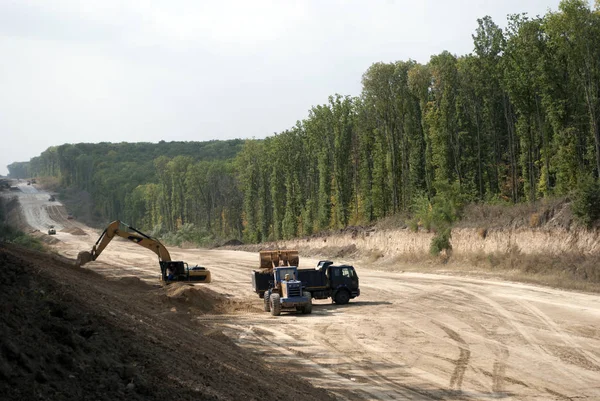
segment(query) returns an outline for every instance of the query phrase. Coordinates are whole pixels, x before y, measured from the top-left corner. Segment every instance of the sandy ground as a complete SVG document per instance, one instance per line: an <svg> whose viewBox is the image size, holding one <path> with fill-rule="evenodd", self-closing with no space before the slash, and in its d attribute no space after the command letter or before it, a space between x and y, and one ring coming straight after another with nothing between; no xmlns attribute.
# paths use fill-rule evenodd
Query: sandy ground
<svg viewBox="0 0 600 401"><path fill-rule="evenodd" d="M258 264L258 254L221 250L171 249L172 258L208 267L214 277L210 289L237 301L249 303L249 310L220 315L200 314L192 318L221 330L237 344L261 356L276 368L291 371L332 392L341 399L473 400L495 399L516 400L539 400L600 399L600 296L564 291L530 285L441 275L377 271L377 266L357 265L362 295L341 308L326 301L315 301L312 315L284 314L278 318L259 312L262 302L252 291L250 273ZM100 234L66 217L66 212L57 202L47 202L48 195L33 188L25 188L20 198L28 225L41 230L51 223L59 229L76 228L84 230L87 235L74 235L59 231L54 249L63 255L74 258L80 250L89 250ZM159 273L157 259L147 250L125 241L115 240L97 260L84 267L110 277L136 277L156 284ZM313 267L318 260L303 258L300 267Z"/></svg>

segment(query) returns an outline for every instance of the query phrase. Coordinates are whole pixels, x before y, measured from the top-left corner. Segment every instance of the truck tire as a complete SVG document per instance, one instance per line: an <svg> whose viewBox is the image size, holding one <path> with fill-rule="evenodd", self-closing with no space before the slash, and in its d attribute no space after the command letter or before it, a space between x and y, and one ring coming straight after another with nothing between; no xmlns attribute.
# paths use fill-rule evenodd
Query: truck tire
<svg viewBox="0 0 600 401"><path fill-rule="evenodd" d="M335 303L339 305L343 305L348 303L350 299L350 295L348 291L345 289L339 289L335 295L335 300L334 298Z"/></svg>
<svg viewBox="0 0 600 401"><path fill-rule="evenodd" d="M270 312L271 309L270 304L270 298L268 293L264 293L264 311L266 312Z"/></svg>
<svg viewBox="0 0 600 401"><path fill-rule="evenodd" d="M302 313L305 314L311 314L312 312L312 296L310 292L306 292L306 290L303 294L303 296L308 298L308 304L302 306Z"/></svg>
<svg viewBox="0 0 600 401"><path fill-rule="evenodd" d="M281 312L281 309L280 294L276 293L274 293L270 295L270 309L271 315L275 316L279 316Z"/></svg>

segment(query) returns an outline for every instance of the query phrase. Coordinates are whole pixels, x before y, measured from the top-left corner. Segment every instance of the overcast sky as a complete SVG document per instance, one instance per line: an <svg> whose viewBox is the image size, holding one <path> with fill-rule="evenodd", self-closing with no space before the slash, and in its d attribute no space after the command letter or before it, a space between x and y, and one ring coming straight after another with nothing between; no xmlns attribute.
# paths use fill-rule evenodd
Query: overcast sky
<svg viewBox="0 0 600 401"><path fill-rule="evenodd" d="M506 14L525 12L540 16L558 7L559 0L355 0L271 0L208 1L194 0L149 1L93 0L0 0L0 174L7 174L6 165L16 161L26 161L53 145L83 142L145 142L263 137L293 126L297 120L304 119L310 106L323 103L334 93L359 95L362 75L373 62L413 59L425 63L431 55L446 50L459 55L472 52L472 34L477 26L476 19L489 14L498 25L505 26Z"/></svg>

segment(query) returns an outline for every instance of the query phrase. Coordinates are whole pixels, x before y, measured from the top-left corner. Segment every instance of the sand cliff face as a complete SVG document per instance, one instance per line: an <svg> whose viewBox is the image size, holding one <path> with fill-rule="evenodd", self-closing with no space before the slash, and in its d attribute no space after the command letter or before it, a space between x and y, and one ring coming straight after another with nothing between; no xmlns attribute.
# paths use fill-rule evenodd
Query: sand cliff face
<svg viewBox="0 0 600 401"><path fill-rule="evenodd" d="M562 228L536 229L529 229L523 228L511 229L489 230L484 233L480 230L468 228L461 228L452 230L452 240L453 252L457 253L466 252L500 253L515 249L524 254L546 254L553 255L565 253L571 253L595 255L600 254L600 236L598 232L581 229L567 230Z"/></svg>
<svg viewBox="0 0 600 401"><path fill-rule="evenodd" d="M569 230L563 228L555 227L553 228L502 228L498 229L456 228L452 229L452 250L453 254L518 252L524 254L538 254L553 255L565 253L574 253L586 255L600 255L600 233L596 231L588 231L580 228ZM359 253L364 255L370 252L379 252L382 256L389 257L416 254L428 253L433 233L421 232L416 233L406 229L393 229L389 230L344 232L325 237L316 237L277 242L276 247L305 250L329 248L339 248L354 246Z"/></svg>

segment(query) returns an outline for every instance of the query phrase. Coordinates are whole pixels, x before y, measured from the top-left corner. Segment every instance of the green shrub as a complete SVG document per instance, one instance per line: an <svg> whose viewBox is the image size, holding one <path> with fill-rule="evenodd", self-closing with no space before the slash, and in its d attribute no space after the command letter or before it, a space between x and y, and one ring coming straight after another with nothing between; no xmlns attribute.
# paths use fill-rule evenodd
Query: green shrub
<svg viewBox="0 0 600 401"><path fill-rule="evenodd" d="M28 235L12 227L5 224L0 224L0 241L11 243L25 247L29 249L39 250L40 251L44 249L43 245L38 239Z"/></svg>
<svg viewBox="0 0 600 401"><path fill-rule="evenodd" d="M182 225L178 231L174 232L165 232L160 237L165 244L172 246L181 246L185 244L193 244L197 246L213 246L219 241L210 233L204 229L196 227L193 223L187 223ZM157 226L153 231L153 233L162 232L161 227Z"/></svg>
<svg viewBox="0 0 600 401"><path fill-rule="evenodd" d="M424 229L428 231L431 229L433 216L432 211L432 203L429 199L423 192L415 196L411 209L413 217L409 222L409 225L414 232L418 231L418 227L422 227Z"/></svg>
<svg viewBox="0 0 600 401"><path fill-rule="evenodd" d="M454 222L458 220L467 198L465 194L461 193L458 183L451 184L443 182L438 182L435 184L436 194L431 200L424 194L420 194L416 196L411 209L413 214L413 218L408 226L415 231L420 226L427 230L433 230L437 233L432 239L430 246L430 252L436 256L443 250L450 250L451 229Z"/></svg>
<svg viewBox="0 0 600 401"><path fill-rule="evenodd" d="M580 180L575 191L574 199L572 205L572 209L573 213L580 222L589 228L600 219L600 182L589 174Z"/></svg>
<svg viewBox="0 0 600 401"><path fill-rule="evenodd" d="M435 233L437 234L432 238L430 246L430 253L433 255L438 255L444 250L448 250L452 249L450 242L451 236L451 227L447 227Z"/></svg>

